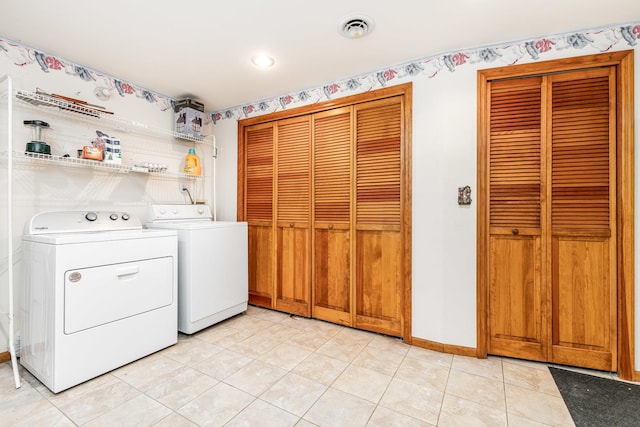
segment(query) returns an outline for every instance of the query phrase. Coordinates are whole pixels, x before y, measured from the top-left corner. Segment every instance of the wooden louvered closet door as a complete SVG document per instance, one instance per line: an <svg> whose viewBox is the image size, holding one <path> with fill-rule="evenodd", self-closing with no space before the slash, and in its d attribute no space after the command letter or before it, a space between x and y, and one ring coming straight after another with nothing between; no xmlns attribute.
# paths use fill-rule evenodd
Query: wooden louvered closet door
<svg viewBox="0 0 640 427"><path fill-rule="evenodd" d="M605 68L494 82L490 82L489 145L489 252L488 256L489 292L488 311L489 353L606 370L616 370L616 158L615 68Z"/></svg>
<svg viewBox="0 0 640 427"><path fill-rule="evenodd" d="M397 336L402 336L402 314L403 298L402 275L402 246L400 230L401 218L401 179L402 127L402 99L398 97L358 105L354 107L355 114L355 230L356 235L355 250L356 261L355 308L355 327Z"/></svg>
<svg viewBox="0 0 640 427"><path fill-rule="evenodd" d="M489 295L488 308L489 353L535 360L546 360L547 347L546 306L546 292L543 285L542 252L545 237L543 233L542 196L545 175L541 172L544 167L542 140L542 77L534 77L490 83L489 164Z"/></svg>
<svg viewBox="0 0 640 427"><path fill-rule="evenodd" d="M245 128L244 140L245 144L245 208L244 217L248 224L248 250L251 255L249 265L249 303L271 308L272 304L274 284L274 262L275 258L274 247L273 212L274 124L261 124Z"/></svg>
<svg viewBox="0 0 640 427"><path fill-rule="evenodd" d="M315 114L313 118L314 140L314 193L313 208L314 212L313 299L313 317L345 325L352 326L351 265L351 193L352 107L345 107Z"/></svg>
<svg viewBox="0 0 640 427"><path fill-rule="evenodd" d="M277 125L277 209L277 268L275 309L309 317L311 313L310 282L311 271L310 234L311 154L311 134L310 120L309 116L279 121Z"/></svg>
<svg viewBox="0 0 640 427"><path fill-rule="evenodd" d="M548 103L547 118L549 122L547 134L551 140L550 185L546 193L550 199L551 237L552 327L551 361L605 370L616 370L617 353L616 268L617 258L616 221L616 155L615 68L600 69L549 76L551 97Z"/></svg>

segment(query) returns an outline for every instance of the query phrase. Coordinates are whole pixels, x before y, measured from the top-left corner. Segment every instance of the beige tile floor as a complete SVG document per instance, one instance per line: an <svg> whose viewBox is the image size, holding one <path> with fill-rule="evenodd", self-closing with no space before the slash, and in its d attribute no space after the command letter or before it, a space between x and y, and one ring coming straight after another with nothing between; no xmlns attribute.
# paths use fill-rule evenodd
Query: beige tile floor
<svg viewBox="0 0 640 427"><path fill-rule="evenodd" d="M0 425L43 426L261 426L572 426L573 422L546 365L496 357L481 359L445 354L406 345L396 339L250 306L247 312L191 336L180 335L178 344L55 395L25 370L21 368L22 388L14 389L10 363L0 364Z"/></svg>

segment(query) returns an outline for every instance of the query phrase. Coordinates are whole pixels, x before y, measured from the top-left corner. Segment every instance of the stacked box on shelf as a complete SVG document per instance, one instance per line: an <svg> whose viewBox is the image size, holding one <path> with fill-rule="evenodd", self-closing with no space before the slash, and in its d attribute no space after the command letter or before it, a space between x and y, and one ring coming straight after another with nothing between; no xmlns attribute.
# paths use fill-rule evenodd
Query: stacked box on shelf
<svg viewBox="0 0 640 427"><path fill-rule="evenodd" d="M175 130L177 133L189 135L195 137L203 137L204 104L190 99L176 101L174 108L174 120Z"/></svg>

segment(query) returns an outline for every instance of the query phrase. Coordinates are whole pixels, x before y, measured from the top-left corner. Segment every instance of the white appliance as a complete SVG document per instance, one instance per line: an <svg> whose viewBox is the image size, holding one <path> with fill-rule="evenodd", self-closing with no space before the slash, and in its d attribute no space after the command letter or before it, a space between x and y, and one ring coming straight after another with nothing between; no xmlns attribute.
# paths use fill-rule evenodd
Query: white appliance
<svg viewBox="0 0 640 427"><path fill-rule="evenodd" d="M177 234L170 230L145 230L138 218L123 212L97 212L59 211L36 214L26 225L22 241L23 261L25 273L22 324L21 364L54 393L61 391L176 343L177 339Z"/></svg>
<svg viewBox="0 0 640 427"><path fill-rule="evenodd" d="M248 298L248 245L247 222L212 221L212 215L208 205L150 205L147 228L176 230L178 235L178 331L191 334L247 310Z"/></svg>

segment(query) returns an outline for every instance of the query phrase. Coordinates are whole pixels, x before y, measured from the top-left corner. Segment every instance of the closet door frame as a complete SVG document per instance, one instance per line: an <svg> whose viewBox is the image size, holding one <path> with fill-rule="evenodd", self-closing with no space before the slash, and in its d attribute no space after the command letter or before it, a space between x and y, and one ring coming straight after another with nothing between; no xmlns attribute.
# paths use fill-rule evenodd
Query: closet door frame
<svg viewBox="0 0 640 427"><path fill-rule="evenodd" d="M633 50L622 51L577 57L513 66L508 66L478 71L478 88L477 97L478 125L477 129L478 145L477 155L478 173L477 250L477 339L476 356L485 359L488 353L488 268L489 216L487 162L488 84L490 80L513 78L586 69L607 66L616 67L617 87L617 178L617 234L618 259L616 272L617 278L617 362L619 378L640 381L640 372L635 371L634 360L635 356L634 327L635 316L634 309L634 79Z"/></svg>
<svg viewBox="0 0 640 427"><path fill-rule="evenodd" d="M412 295L411 284L412 278L411 267L412 263L411 218L412 205L411 200L412 189L411 178L412 163L411 159L412 147L412 82L402 84L318 103L246 119L238 121L238 150L237 221L244 221L245 204L244 200L245 192L245 180L246 172L244 162L245 157L244 136L245 128L249 126L264 123L320 112L332 109L401 95L404 99L403 134L403 145L401 155L401 204L402 274L404 302L403 313L403 327L402 338L405 343L411 344L412 338Z"/></svg>

